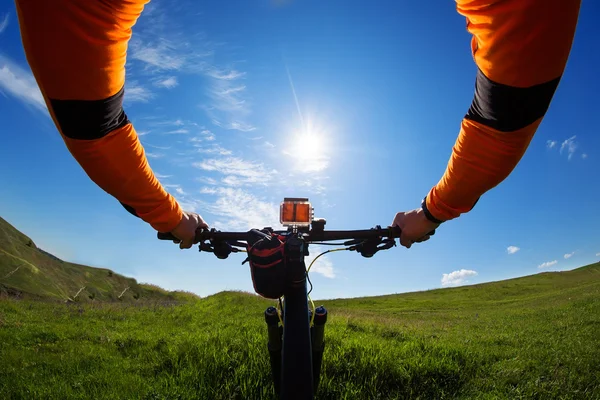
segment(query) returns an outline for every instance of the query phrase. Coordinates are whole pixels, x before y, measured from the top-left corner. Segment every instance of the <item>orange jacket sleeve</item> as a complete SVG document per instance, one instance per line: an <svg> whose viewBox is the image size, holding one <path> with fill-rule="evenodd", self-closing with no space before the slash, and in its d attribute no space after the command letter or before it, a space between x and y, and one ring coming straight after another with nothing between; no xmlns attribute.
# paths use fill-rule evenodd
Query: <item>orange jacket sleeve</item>
<svg viewBox="0 0 600 400"><path fill-rule="evenodd" d="M93 181L118 200L131 212L150 224L155 230L169 232L180 222L182 212L176 200L161 186L149 166L142 146L134 129L123 109L126 52L132 28L148 0L107 0L103 1L81 0L16 0L22 40L29 65L40 88L50 113L69 151Z"/></svg>
<svg viewBox="0 0 600 400"><path fill-rule="evenodd" d="M423 209L429 218L438 222L452 219L471 210L482 194L501 183L514 169L522 157L547 110L564 70L570 51L579 13L580 0L457 0L457 11L466 18L468 31L472 34L471 49L478 69L473 102L462 122L460 131L444 174L423 201Z"/></svg>

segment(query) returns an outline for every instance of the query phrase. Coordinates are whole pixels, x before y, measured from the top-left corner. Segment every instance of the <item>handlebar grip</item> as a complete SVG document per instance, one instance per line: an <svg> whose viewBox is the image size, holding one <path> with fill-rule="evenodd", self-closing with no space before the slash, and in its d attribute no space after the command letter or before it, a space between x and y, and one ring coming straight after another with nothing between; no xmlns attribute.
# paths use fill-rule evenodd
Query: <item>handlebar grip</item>
<svg viewBox="0 0 600 400"><path fill-rule="evenodd" d="M158 232L157 234L157 238L160 240L170 240L176 243L178 243L181 241L171 233L169 232Z"/></svg>

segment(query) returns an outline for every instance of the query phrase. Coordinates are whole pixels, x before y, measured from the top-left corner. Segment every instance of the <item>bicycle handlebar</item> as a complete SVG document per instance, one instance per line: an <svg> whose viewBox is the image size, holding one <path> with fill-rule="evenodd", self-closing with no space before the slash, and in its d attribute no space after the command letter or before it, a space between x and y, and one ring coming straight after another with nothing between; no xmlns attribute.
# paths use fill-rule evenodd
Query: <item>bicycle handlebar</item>
<svg viewBox="0 0 600 400"><path fill-rule="evenodd" d="M399 238L401 234L400 228L396 226L392 227L367 229L363 230L339 230L335 231L319 230L312 230L301 234L303 238L306 242L313 242L343 240L352 239L374 239L383 237L392 238ZM195 243L203 242L207 240L224 241L247 241L255 234L263 235L265 234L255 229L244 232L222 232L214 230L200 230L196 232ZM170 233L165 233L159 232L157 235L158 239L165 240L178 241L178 239ZM275 233L283 234L288 233L288 231L275 231Z"/></svg>

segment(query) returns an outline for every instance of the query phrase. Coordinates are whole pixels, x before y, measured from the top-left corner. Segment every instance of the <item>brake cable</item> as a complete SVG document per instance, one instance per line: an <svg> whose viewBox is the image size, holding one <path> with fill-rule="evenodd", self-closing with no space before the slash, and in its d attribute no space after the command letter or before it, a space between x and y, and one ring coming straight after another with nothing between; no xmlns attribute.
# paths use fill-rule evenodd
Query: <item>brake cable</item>
<svg viewBox="0 0 600 400"><path fill-rule="evenodd" d="M335 249L331 249L321 253L314 258L309 265L309 266L306 271L306 276L311 288L310 289L307 293L308 300L310 301L312 307L312 311L310 325L313 325L314 320L315 316L315 311L316 309L313 301L310 296L310 294L313 288L312 282L310 280L309 276L309 272L312 266L318 258L328 253L340 251L346 251L351 249L349 248L339 248Z"/></svg>

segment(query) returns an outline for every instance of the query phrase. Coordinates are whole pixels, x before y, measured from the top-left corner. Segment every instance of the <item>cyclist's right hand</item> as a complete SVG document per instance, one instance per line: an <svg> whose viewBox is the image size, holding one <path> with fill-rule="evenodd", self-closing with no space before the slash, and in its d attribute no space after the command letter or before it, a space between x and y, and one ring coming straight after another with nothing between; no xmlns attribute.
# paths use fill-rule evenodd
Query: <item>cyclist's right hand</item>
<svg viewBox="0 0 600 400"><path fill-rule="evenodd" d="M411 247L413 243L418 243L426 241L430 239L430 235L441 225L428 220L421 208L410 211L397 213L391 226L398 226L401 230L401 234L400 241L401 245L407 248Z"/></svg>
<svg viewBox="0 0 600 400"><path fill-rule="evenodd" d="M194 243L197 228L208 228L208 224L204 221L200 215L192 212L183 211L181 220L174 230L169 233L173 234L176 237L181 240L179 245L180 249L188 249L192 247Z"/></svg>

